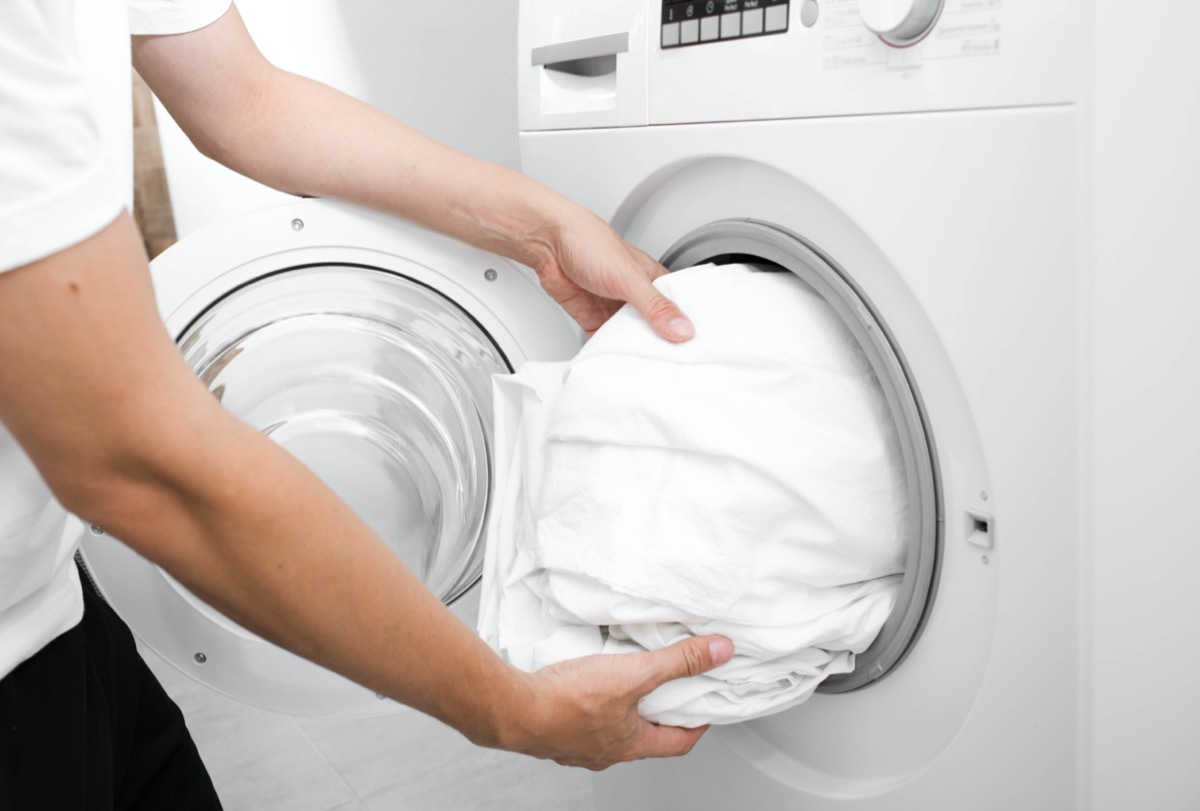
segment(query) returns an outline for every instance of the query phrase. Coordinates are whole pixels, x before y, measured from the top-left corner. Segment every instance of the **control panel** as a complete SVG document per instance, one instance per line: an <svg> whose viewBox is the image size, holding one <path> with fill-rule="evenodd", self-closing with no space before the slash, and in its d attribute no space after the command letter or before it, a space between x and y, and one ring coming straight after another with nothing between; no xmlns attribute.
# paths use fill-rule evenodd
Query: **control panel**
<svg viewBox="0 0 1200 811"><path fill-rule="evenodd" d="M676 0L663 0L660 43L662 48L672 48L724 40L745 38L787 32L789 23L789 0L689 0L683 3Z"/></svg>
<svg viewBox="0 0 1200 811"><path fill-rule="evenodd" d="M1088 0L684 0L521 0L520 120L523 131L790 119L1069 104L1077 100L1081 16Z"/></svg>

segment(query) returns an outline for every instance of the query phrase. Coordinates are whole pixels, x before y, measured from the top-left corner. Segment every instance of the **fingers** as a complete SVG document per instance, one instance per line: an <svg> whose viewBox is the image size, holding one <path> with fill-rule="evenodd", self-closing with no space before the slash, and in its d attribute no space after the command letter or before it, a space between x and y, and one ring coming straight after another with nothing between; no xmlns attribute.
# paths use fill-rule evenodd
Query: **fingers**
<svg viewBox="0 0 1200 811"><path fill-rule="evenodd" d="M628 300L659 336L671 342L680 343L691 339L694 334L694 328L691 322L673 302L661 294L648 279L640 277L633 281Z"/></svg>
<svg viewBox="0 0 1200 811"><path fill-rule="evenodd" d="M688 754L709 727L687 728L654 725L647 722L647 730L634 757L639 758L653 757L658 758L672 757Z"/></svg>
<svg viewBox="0 0 1200 811"><path fill-rule="evenodd" d="M726 637L713 635L693 637L676 643L655 652L630 654L642 657L649 662L649 676L644 689L649 692L667 681L700 674L729 661L733 654L733 643Z"/></svg>
<svg viewBox="0 0 1200 811"><path fill-rule="evenodd" d="M669 757L688 753L703 734L706 727L691 729L655 725L638 716L639 699L670 679L697 675L730 661L734 652L732 642L724 636L708 635L688 638L655 652L587 656L550 665L531 676L552 699L543 706L553 708L549 714L539 713L554 734L542 740L537 747L512 747L533 755L553 757L558 763L602 769L616 762L649 757ZM570 700L554 701L556 695ZM589 697L582 703L579 696Z"/></svg>
<svg viewBox="0 0 1200 811"><path fill-rule="evenodd" d="M663 758L687 755L710 727L707 725L695 728L686 728L657 725L642 720L643 727L636 746L615 760L598 761L580 758L555 758L560 765L586 768L593 771L602 771L619 762L625 762L647 758Z"/></svg>

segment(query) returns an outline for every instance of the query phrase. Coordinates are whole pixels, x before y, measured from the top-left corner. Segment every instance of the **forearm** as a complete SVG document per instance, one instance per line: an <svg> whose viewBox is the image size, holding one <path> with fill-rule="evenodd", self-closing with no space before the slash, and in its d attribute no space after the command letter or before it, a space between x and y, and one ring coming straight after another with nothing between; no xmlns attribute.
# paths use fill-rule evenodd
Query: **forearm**
<svg viewBox="0 0 1200 811"><path fill-rule="evenodd" d="M229 29L218 36L198 38L197 42L136 41L134 52L139 68L197 147L207 156L259 182L292 194L346 200L399 216L536 268L551 260L551 230L593 215L554 191L507 168L479 160L441 144L375 108L323 84L279 69L262 59L237 18L216 23ZM205 63L220 62L225 81L201 82L177 67L180 61L174 49L196 48L195 60Z"/></svg>
<svg viewBox="0 0 1200 811"><path fill-rule="evenodd" d="M337 497L296 460L267 439L215 407L172 428L174 434L192 438L182 442L146 434L143 447L155 449L131 462L110 461L107 474L118 485L101 491L104 502L85 505L89 520L101 522L110 533L159 563L199 596L252 631L381 693L440 718L479 743L496 745L499 711L518 702L519 676L495 656L470 629L449 613L388 548Z"/></svg>
<svg viewBox="0 0 1200 811"><path fill-rule="evenodd" d="M471 157L439 143L382 112L329 87L277 69L264 80L261 105L256 106L250 123L219 157L227 165L266 184L297 194L346 200L398 215L488 250L536 267L551 258L552 228L590 214L552 190L509 169ZM286 151L277 147L286 141Z"/></svg>

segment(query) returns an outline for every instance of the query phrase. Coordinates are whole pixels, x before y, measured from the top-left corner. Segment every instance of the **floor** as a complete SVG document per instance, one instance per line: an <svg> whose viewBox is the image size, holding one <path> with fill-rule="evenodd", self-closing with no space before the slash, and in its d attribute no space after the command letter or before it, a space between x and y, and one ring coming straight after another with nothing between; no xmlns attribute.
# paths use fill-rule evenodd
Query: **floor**
<svg viewBox="0 0 1200 811"><path fill-rule="evenodd" d="M298 718L256 709L220 695L186 677L149 650L142 649L147 662L182 710L227 811L286 809L290 811L371 811L460 809L576 811L593 808L591 773L513 754L475 747L453 730L413 710L379 718L344 721Z"/></svg>

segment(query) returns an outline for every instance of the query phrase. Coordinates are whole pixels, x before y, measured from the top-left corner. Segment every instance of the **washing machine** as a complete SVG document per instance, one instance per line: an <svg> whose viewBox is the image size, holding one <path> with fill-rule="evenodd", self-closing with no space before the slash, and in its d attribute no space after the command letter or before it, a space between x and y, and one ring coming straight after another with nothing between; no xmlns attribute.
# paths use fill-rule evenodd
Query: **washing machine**
<svg viewBox="0 0 1200 811"><path fill-rule="evenodd" d="M803 706L765 719L712 729L688 757L616 767L597 778L601 809L1062 809L1076 806L1080 731L1079 506L1079 116L1080 4L1071 0L1034 3L984 0L613 0L603 3L521 0L518 85L523 169L596 212L671 270L711 261L758 261L797 273L828 299L867 352L901 434L909 491L910 546L900 600L880 634L849 675L831 678Z"/></svg>
<svg viewBox="0 0 1200 811"><path fill-rule="evenodd" d="M524 170L589 207L670 268L752 259L796 273L827 298L865 350L899 429L910 496L911 545L898 607L852 673L830 679L807 704L767 719L711 730L689 757L619 766L596 778L601 809L1050 809L1129 806L1132 798L1194 798L1192 733L1168 729L1158 716L1197 717L1183 690L1196 658L1174 646L1167 666L1144 682L1140 665L1194 628L1194 615L1158 594L1190 583L1158 486L1184 504L1200 485L1177 465L1157 469L1136 437L1173 435L1170 426L1147 422L1131 398L1153 389L1155 336L1187 337L1186 295L1137 308L1137 340L1128 339L1127 303L1158 267L1174 268L1171 284L1188 291L1174 222L1187 208L1180 185L1169 217L1136 219L1160 190L1116 160L1144 142L1123 110L1165 106L1160 85L1138 82L1129 59L1106 61L1103 88L1082 100L1086 6L1079 0L604 0L521 0L518 34L520 143ZM305 461L366 520L458 615L473 622L490 485L490 377L527 361L571 358L583 338L526 269L402 222L342 204L308 200L252 213L196 232L151 264L160 311L186 358L216 398ZM255 637L95 526L75 525L90 574L144 643L195 679L242 701L293 714L360 717L395 710L391 702ZM1168 573L1124 552L1124 539L1148 527L1142 547L1181 563ZM1138 165L1196 175L1183 150L1140 153ZM1096 149L1110 168L1090 178L1083 131L1098 119L1110 127ZM1101 185L1093 209L1113 258L1098 257L1084 195ZM1100 342L1112 360L1088 366L1094 322L1110 325ZM1111 2L1099 29L1115 42L1127 16ZM1106 600L1094 652L1085 631L1090 606ZM1143 61L1174 52L1150 40L1128 52ZM1122 262L1148 252L1156 264L1130 275ZM1110 272L1093 292L1084 260ZM1178 383L1172 415L1196 400ZM1129 757L1153 782L1123 779ZM1174 106L1169 133L1195 125ZM1132 202L1120 184L1132 177L1145 195ZM1143 461L1131 489L1128 459ZM1104 497L1096 518L1083 506Z"/></svg>

